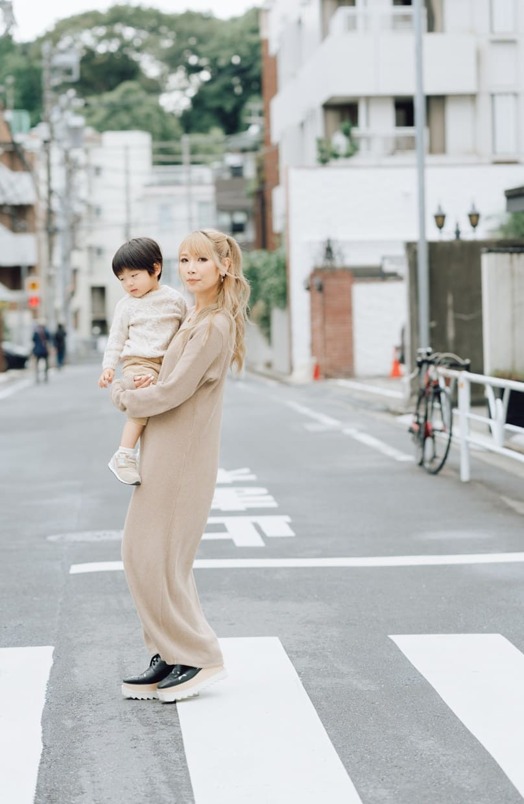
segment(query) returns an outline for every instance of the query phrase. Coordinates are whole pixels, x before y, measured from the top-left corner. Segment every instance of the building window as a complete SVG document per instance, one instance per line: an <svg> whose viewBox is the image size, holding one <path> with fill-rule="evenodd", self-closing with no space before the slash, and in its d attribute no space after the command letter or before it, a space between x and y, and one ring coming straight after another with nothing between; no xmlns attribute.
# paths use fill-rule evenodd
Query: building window
<svg viewBox="0 0 524 804"><path fill-rule="evenodd" d="M173 206L168 203L159 203L157 210L157 215L158 225L160 229L168 229L172 227L173 223Z"/></svg>
<svg viewBox="0 0 524 804"><path fill-rule="evenodd" d="M394 102L395 108L395 127L399 127L403 128L410 127L414 127L415 123L413 98L396 98Z"/></svg>
<svg viewBox="0 0 524 804"><path fill-rule="evenodd" d="M491 30L492 33L499 33L510 34L516 32L515 5L514 0L491 0L490 4L491 8L490 12Z"/></svg>
<svg viewBox="0 0 524 804"><path fill-rule="evenodd" d="M231 233L234 234L244 233L246 229L247 221L247 216L246 212L242 211L237 211L232 213L231 220Z"/></svg>
<svg viewBox="0 0 524 804"><path fill-rule="evenodd" d="M215 206L212 201L199 201L197 206L198 210L197 214L198 218L198 224L199 228L212 228L216 225Z"/></svg>
<svg viewBox="0 0 524 804"><path fill-rule="evenodd" d="M514 155L517 151L517 95L509 93L500 93L492 96L493 141L493 153L496 155Z"/></svg>

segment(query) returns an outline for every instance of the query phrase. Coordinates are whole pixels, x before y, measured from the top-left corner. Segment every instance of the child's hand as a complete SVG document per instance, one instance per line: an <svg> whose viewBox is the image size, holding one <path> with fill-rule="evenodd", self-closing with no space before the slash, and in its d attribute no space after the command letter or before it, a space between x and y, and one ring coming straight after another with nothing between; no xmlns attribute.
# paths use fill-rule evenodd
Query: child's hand
<svg viewBox="0 0 524 804"><path fill-rule="evenodd" d="M135 375L133 378L134 384L136 389L150 387L155 381L155 377L152 375Z"/></svg>
<svg viewBox="0 0 524 804"><path fill-rule="evenodd" d="M113 380L115 373L114 369L105 369L98 380L98 384L100 388L106 388Z"/></svg>

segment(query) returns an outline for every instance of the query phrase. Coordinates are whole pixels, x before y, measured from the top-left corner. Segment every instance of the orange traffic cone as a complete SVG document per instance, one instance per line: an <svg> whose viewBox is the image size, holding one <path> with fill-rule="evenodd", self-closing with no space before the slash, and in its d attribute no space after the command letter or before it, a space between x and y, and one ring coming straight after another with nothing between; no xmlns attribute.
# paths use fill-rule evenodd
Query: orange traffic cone
<svg viewBox="0 0 524 804"><path fill-rule="evenodd" d="M397 378L402 377L402 373L400 364L399 360L399 356L398 347L394 347L394 355L391 369L390 374L390 378Z"/></svg>
<svg viewBox="0 0 524 804"><path fill-rule="evenodd" d="M321 378L320 367L319 362L315 361L313 369L313 380L315 381L320 379Z"/></svg>

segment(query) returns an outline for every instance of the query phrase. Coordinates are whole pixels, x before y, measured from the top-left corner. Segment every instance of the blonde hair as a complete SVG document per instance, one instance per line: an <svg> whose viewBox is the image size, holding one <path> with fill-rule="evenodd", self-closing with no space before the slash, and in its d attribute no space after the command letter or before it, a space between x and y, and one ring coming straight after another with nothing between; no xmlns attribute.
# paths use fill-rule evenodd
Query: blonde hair
<svg viewBox="0 0 524 804"><path fill-rule="evenodd" d="M249 285L243 274L242 265L242 252L238 243L234 238L214 229L205 229L192 232L184 238L179 247L179 255L185 252L192 255L205 256L213 261L219 270L221 277L215 304L204 309L195 317L193 325L207 315L223 312L230 317L235 336L231 363L240 371L244 365L245 353L245 327L247 316L247 307L250 291Z"/></svg>

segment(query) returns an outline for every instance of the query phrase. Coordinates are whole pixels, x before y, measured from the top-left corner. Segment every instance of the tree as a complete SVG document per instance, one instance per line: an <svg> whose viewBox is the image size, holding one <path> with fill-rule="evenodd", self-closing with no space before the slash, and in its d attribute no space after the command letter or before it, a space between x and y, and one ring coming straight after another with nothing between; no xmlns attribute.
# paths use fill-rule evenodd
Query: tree
<svg viewBox="0 0 524 804"><path fill-rule="evenodd" d="M515 212L509 214L508 218L504 224L500 227L500 234L504 237L510 239L524 239L524 212Z"/></svg>
<svg viewBox="0 0 524 804"><path fill-rule="evenodd" d="M250 300L251 316L269 339L271 332L271 309L276 308L285 309L287 302L287 282L285 254L283 250L270 251L262 250L248 252L244 257L244 272L251 288Z"/></svg>
<svg viewBox="0 0 524 804"><path fill-rule="evenodd" d="M161 141L179 139L182 133L179 121L172 115L167 114L160 106L156 97L146 92L138 82L128 81L121 84L111 91L87 99L87 104L83 111L85 115L87 122L99 131L116 130L141 130L150 132L154 140Z"/></svg>

